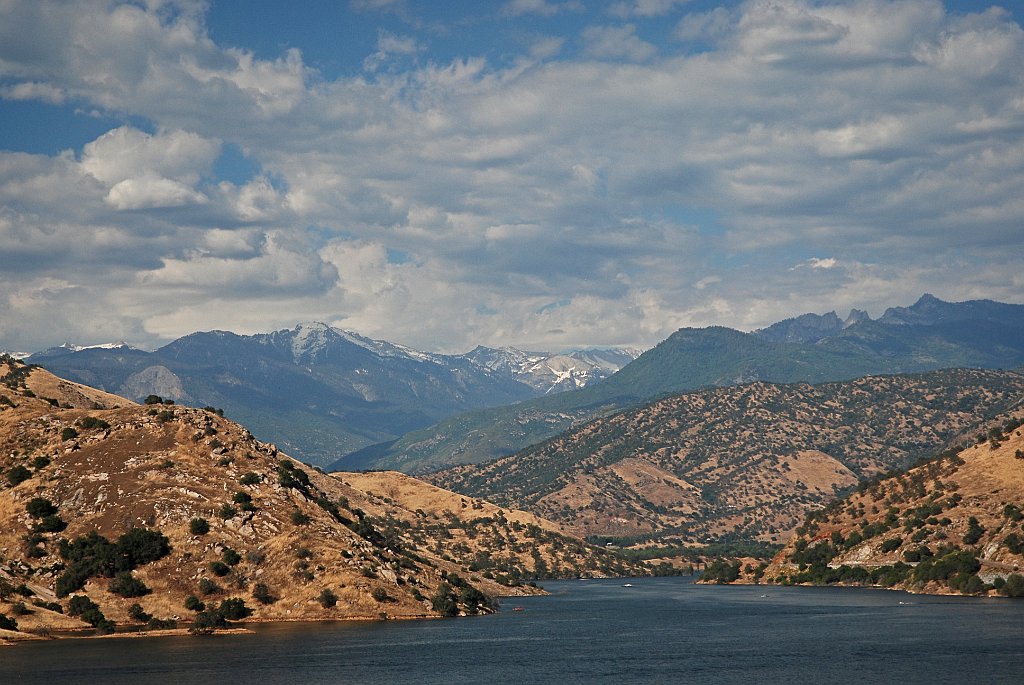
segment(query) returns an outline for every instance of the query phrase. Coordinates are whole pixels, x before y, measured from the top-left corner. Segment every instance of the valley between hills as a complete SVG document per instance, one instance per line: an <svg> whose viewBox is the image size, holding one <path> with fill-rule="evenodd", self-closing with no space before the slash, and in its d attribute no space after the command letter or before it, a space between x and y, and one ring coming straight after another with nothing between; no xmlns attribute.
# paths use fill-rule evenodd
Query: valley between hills
<svg viewBox="0 0 1024 685"><path fill-rule="evenodd" d="M882 318L805 315L750 334L724 329L683 329L633 361L596 351L556 359L480 348L460 357L432 356L319 324L249 337L219 332L188 336L152 354L116 346L51 351L36 357L71 377L0 354L0 642L64 635L208 632L254 621L428 618L493 612L499 597L539 593L536 580L683 573L704 565L703 581L872 585L926 592L1020 596L1024 507L1024 373L1024 306L988 302L946 303L926 295L911 307L890 309ZM323 447L397 435L410 420L423 424L433 388L443 414L535 393L555 375L572 381L575 367L610 370L622 369L559 394L449 417L436 425L331 461ZM282 426L308 459L297 459L266 437ZM208 401L229 399L244 420ZM309 443L302 431L317 424L326 429Z"/></svg>

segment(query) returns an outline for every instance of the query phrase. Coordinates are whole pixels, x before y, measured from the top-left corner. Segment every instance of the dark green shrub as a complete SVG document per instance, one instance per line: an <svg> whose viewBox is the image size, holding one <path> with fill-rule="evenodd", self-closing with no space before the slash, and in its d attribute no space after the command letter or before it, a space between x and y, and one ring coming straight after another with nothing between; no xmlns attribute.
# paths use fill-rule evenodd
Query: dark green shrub
<svg viewBox="0 0 1024 685"><path fill-rule="evenodd" d="M233 505L228 503L224 503L219 510L218 515L223 519L227 520L233 518L238 514L237 509Z"/></svg>
<svg viewBox="0 0 1024 685"><path fill-rule="evenodd" d="M33 527L33 530L39 532L61 532L67 528L67 523L60 517L56 515L47 515Z"/></svg>
<svg viewBox="0 0 1024 685"><path fill-rule="evenodd" d="M90 416L86 416L78 421L78 425L82 428L87 430L92 429L97 429L106 430L111 426L106 421Z"/></svg>
<svg viewBox="0 0 1024 685"><path fill-rule="evenodd" d="M230 572L230 567L221 561L212 561L208 566L210 570L215 576L222 577L226 575Z"/></svg>
<svg viewBox="0 0 1024 685"><path fill-rule="evenodd" d="M44 468L49 465L51 461L48 457L44 456L38 456L33 459L33 466L37 471Z"/></svg>
<svg viewBox="0 0 1024 685"><path fill-rule="evenodd" d="M209 521L204 518L197 517L190 520L190 533L194 535L204 535L210 531Z"/></svg>
<svg viewBox="0 0 1024 685"><path fill-rule="evenodd" d="M129 571L125 571L117 574L108 586L108 591L126 597L139 597L150 593L150 589L146 586L144 582L137 578Z"/></svg>
<svg viewBox="0 0 1024 685"><path fill-rule="evenodd" d="M274 603L276 599L272 594L268 586L264 583L257 583L253 589L253 598L261 604L266 605Z"/></svg>
<svg viewBox="0 0 1024 685"><path fill-rule="evenodd" d="M202 578L199 583L199 590L204 595L209 595L218 593L222 591L222 588L209 578Z"/></svg>
<svg viewBox="0 0 1024 685"><path fill-rule="evenodd" d="M237 504L248 504L253 502L252 497L247 493L243 491L238 491L232 496L232 501Z"/></svg>
<svg viewBox="0 0 1024 685"><path fill-rule="evenodd" d="M72 592L82 589L92 574L90 569L86 566L79 564L71 564L57 580L55 586L55 592L58 597L66 597Z"/></svg>
<svg viewBox="0 0 1024 685"><path fill-rule="evenodd" d="M69 426L64 428L61 433L61 440L66 441L74 439L78 437L78 432L74 428Z"/></svg>
<svg viewBox="0 0 1024 685"><path fill-rule="evenodd" d="M32 476L32 472L22 465L16 465L7 473L7 480L11 486L15 486L31 478Z"/></svg>
<svg viewBox="0 0 1024 685"><path fill-rule="evenodd" d="M282 487L296 489L308 494L311 485L308 474L300 468L296 467L294 463L288 460L280 460L277 470L279 483Z"/></svg>
<svg viewBox="0 0 1024 685"><path fill-rule="evenodd" d="M378 602L389 602L392 598L388 594L384 588L378 587L372 591L371 595L374 600Z"/></svg>
<svg viewBox="0 0 1024 685"><path fill-rule="evenodd" d="M58 509L51 501L43 497L35 497L26 504L26 510L32 517L37 519L52 515L57 513Z"/></svg>
<svg viewBox="0 0 1024 685"><path fill-rule="evenodd" d="M13 618L9 617L4 614L0 614L0 629L14 631L18 631L18 625L17 621Z"/></svg>
<svg viewBox="0 0 1024 685"><path fill-rule="evenodd" d="M40 599L33 600L33 604L38 607L46 609L54 612L63 614L64 611L62 606L56 602L48 602L44 600Z"/></svg>
<svg viewBox="0 0 1024 685"><path fill-rule="evenodd" d="M226 620L241 620L251 615L252 611L241 598L229 598L221 601L218 611Z"/></svg>
<svg viewBox="0 0 1024 685"><path fill-rule="evenodd" d="M132 528L126 533L119 537L117 543L118 552L123 556L128 565L126 570L131 570L138 566L156 561L169 554L171 550L168 538L160 532L139 528Z"/></svg>
<svg viewBox="0 0 1024 685"><path fill-rule="evenodd" d="M472 614L476 614L491 607L491 599L477 588L467 585L460 590L459 596L459 600L466 608L468 613Z"/></svg>
<svg viewBox="0 0 1024 685"><path fill-rule="evenodd" d="M249 472L242 475L239 480L240 484L245 485L256 485L262 481L262 477L260 474L253 472Z"/></svg>
<svg viewBox="0 0 1024 685"><path fill-rule="evenodd" d="M150 394L142 401L146 405L158 405L163 403L163 398L158 395Z"/></svg>
<svg viewBox="0 0 1024 685"><path fill-rule="evenodd" d="M703 582L712 581L720 584L733 582L739 578L740 570L740 566L739 562L730 563L723 560L717 560L707 565L700 578Z"/></svg>
<svg viewBox="0 0 1024 685"><path fill-rule="evenodd" d="M1004 585L1001 591L1005 596L1015 598L1024 598L1024 575L1013 573L1008 576Z"/></svg>
<svg viewBox="0 0 1024 685"><path fill-rule="evenodd" d="M885 540L880 547L880 551L884 553L894 551L900 547L902 543L902 539L897 537Z"/></svg>
<svg viewBox="0 0 1024 685"><path fill-rule="evenodd" d="M321 592L318 598L319 603L325 608L329 608L333 607L338 603L338 597L334 592L328 588L324 588Z"/></svg>
<svg viewBox="0 0 1024 685"><path fill-rule="evenodd" d="M194 595L188 595L185 599L184 604L184 608L190 611L201 612L205 610L205 604Z"/></svg>
<svg viewBox="0 0 1024 685"><path fill-rule="evenodd" d="M196 616L191 630L194 632L209 632L217 628L222 628L228 626L225 617L217 611L200 611Z"/></svg>
<svg viewBox="0 0 1024 685"><path fill-rule="evenodd" d="M297 508L291 512L291 522L295 525L306 525L311 521L310 517Z"/></svg>
<svg viewBox="0 0 1024 685"><path fill-rule="evenodd" d="M135 603L129 608L128 613L129 617L133 620L142 623L147 623L153 618L152 615L144 611L143 607L139 603Z"/></svg>
<svg viewBox="0 0 1024 685"><path fill-rule="evenodd" d="M82 595L76 595L71 597L68 604L68 615L73 616L79 616L86 611L99 608L88 596Z"/></svg>
<svg viewBox="0 0 1024 685"><path fill-rule="evenodd" d="M431 600L432 609L436 612L445 617L451 617L458 615L458 609L456 597L450 585L446 582L441 582Z"/></svg>
<svg viewBox="0 0 1024 685"><path fill-rule="evenodd" d="M225 547L222 552L221 560L229 566L237 565L241 560L241 556L233 549Z"/></svg>
<svg viewBox="0 0 1024 685"><path fill-rule="evenodd" d="M968 525L968 529L963 538L965 545L973 545L977 543L985 532L985 528L981 526L976 517L969 517Z"/></svg>

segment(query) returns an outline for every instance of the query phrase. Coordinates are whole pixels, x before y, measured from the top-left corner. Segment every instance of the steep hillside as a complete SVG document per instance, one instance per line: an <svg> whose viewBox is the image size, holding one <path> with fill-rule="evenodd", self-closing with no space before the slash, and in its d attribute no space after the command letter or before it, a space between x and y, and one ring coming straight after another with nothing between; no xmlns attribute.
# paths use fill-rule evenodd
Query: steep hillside
<svg viewBox="0 0 1024 685"><path fill-rule="evenodd" d="M153 393L192 406L216 405L255 431L261 439L272 441L309 464L325 464L364 446L389 440L459 412L522 400L538 394L533 388L460 357L428 354L312 322L286 330L248 336L219 331L191 334L151 353L122 346L79 349L58 348L31 356L26 361L42 365L59 376L139 400Z"/></svg>
<svg viewBox="0 0 1024 685"><path fill-rule="evenodd" d="M780 385L761 383L687 393L590 422L537 446L483 465L457 467L427 476L430 481L447 488L529 511L557 522L582 535L673 537L684 543L733 538L780 541L812 509L819 508L859 480L895 468L903 468L1024 397L1024 376L1010 371L953 370L909 376L870 377L842 383Z"/></svg>
<svg viewBox="0 0 1024 685"><path fill-rule="evenodd" d="M385 535L399 536L442 557L449 556L455 563L480 573L481 577L507 584L530 578L571 578L637 575L651 572L641 563L629 563L615 553L590 545L570 535L559 525L530 513L497 506L489 502L451 492L397 472L334 473L342 482L376 497L384 504L378 508L367 506L367 513L372 514ZM399 507L405 515L396 517L382 506Z"/></svg>
<svg viewBox="0 0 1024 685"><path fill-rule="evenodd" d="M549 568L569 568L596 575L640 570L526 515L456 496L460 508L450 514L423 503L410 510L386 494L410 486L407 477L380 475L371 492L298 463L214 411L161 403L142 406L90 391L4 357L0 367L0 620L13 619L23 632L96 627L100 632L131 627L214 626L226 619L287 620L432 616L489 611L490 596L536 591L522 583ZM486 552L496 558L486 569L461 562ZM37 390L44 388L58 397L43 399ZM440 533L462 526L466 535Z"/></svg>
<svg viewBox="0 0 1024 685"><path fill-rule="evenodd" d="M976 594L988 593L1024 597L1024 435L1021 430L1024 414L1019 412L990 424L991 428L979 434L975 444L958 453L952 450L905 473L871 481L849 497L809 517L795 537L767 568L760 571L762 582L878 585L920 592Z"/></svg>
<svg viewBox="0 0 1024 685"><path fill-rule="evenodd" d="M576 392L525 401L513 406L471 412L446 419L434 426L409 433L393 443L342 458L334 468L394 468L410 473L422 473L461 463L483 463L547 439L587 420L661 396L705 387L734 385L758 380L783 383L836 381L883 373L910 373L957 367L1009 369L1024 364L1024 306L983 301L947 303L927 295L910 307L889 309L877 322L854 310L845 322L834 315L805 315L750 334L721 327L681 329L606 380Z"/></svg>

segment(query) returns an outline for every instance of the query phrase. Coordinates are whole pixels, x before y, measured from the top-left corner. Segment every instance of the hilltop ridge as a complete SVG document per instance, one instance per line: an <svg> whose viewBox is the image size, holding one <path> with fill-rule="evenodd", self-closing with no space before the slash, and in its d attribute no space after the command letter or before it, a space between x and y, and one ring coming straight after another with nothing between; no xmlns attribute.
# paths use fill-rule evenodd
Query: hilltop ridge
<svg viewBox="0 0 1024 685"><path fill-rule="evenodd" d="M859 481L893 469L901 469L961 438L987 418L1015 405L1024 394L1024 376L1010 371L950 370L911 375L877 376L819 385L755 383L689 392L588 422L538 445L482 465L462 465L422 477L443 487L526 510L559 523L578 534L630 538L670 539L689 544L731 539L783 542L810 509L820 508Z"/></svg>

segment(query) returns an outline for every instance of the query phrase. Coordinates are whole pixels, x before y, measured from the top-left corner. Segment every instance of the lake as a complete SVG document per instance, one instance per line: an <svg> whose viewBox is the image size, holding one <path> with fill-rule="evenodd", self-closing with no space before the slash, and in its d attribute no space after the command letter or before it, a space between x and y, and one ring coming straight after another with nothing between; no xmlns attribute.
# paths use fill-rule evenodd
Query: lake
<svg viewBox="0 0 1024 685"><path fill-rule="evenodd" d="M254 634L112 640L65 640L0 648L0 683L63 685L141 683L214 684L451 683L723 683L1024 683L1024 601L921 596L861 588L793 588L758 586L697 586L688 577L544 582L552 596L506 599L500 614L463 619L257 626Z"/></svg>

